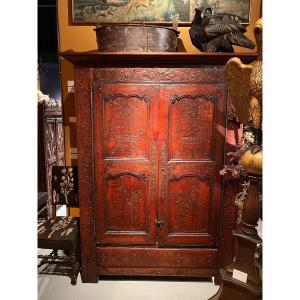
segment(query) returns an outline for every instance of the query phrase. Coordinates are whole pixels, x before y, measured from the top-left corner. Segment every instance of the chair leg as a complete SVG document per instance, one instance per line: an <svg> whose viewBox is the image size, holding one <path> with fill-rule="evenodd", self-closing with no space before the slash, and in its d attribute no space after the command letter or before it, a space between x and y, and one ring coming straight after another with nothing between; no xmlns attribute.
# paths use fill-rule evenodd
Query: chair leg
<svg viewBox="0 0 300 300"><path fill-rule="evenodd" d="M41 260L39 264L38 263L38 268L45 264L48 264L49 263L49 259L45 258L41 258ZM58 254L58 250L56 249L52 249L51 253L48 255L53 256L57 256Z"/></svg>

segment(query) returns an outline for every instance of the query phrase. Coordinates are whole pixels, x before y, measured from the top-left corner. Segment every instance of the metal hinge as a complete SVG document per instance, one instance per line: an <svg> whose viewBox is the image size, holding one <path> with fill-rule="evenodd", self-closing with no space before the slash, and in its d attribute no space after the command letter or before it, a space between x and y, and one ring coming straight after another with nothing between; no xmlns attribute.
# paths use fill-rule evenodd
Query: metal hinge
<svg viewBox="0 0 300 300"><path fill-rule="evenodd" d="M159 219L155 219L155 225L159 228L161 228L163 225L164 221Z"/></svg>

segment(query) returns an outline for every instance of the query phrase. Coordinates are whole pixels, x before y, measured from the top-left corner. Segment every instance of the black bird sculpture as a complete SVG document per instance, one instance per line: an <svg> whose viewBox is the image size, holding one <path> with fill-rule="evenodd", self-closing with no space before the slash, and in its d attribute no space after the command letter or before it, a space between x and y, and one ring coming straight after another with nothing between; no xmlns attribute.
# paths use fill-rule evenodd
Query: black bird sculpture
<svg viewBox="0 0 300 300"><path fill-rule="evenodd" d="M202 8L196 8L195 16L190 28L189 32L191 40L194 46L201 51L206 52L234 52L232 45L235 45L253 49L256 45L242 33L246 32L246 28L240 24L240 20L238 16L224 13L225 14L221 14L214 13L212 7L204 7Z"/></svg>

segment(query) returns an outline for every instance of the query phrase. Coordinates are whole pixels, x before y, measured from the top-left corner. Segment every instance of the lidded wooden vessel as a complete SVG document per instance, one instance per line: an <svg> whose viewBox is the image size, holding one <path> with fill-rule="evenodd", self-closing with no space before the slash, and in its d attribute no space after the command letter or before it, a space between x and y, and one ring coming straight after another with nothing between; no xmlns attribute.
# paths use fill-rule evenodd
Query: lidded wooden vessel
<svg viewBox="0 0 300 300"><path fill-rule="evenodd" d="M175 29L166 27L142 24L120 24L116 25L106 25L95 28L97 38L98 50L101 52L128 52L132 51L151 52L175 52L177 47L177 37L180 33Z"/></svg>

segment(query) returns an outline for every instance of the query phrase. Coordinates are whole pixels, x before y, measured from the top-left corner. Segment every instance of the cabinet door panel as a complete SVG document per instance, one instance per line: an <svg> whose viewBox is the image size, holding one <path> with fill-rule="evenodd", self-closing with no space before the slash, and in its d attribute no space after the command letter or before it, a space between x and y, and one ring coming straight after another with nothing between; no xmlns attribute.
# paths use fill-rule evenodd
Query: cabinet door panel
<svg viewBox="0 0 300 300"><path fill-rule="evenodd" d="M190 232L194 233L208 232L209 228L208 229L209 222L208 218L209 206L209 200L210 184L193 175L186 175L179 179L171 182L169 186L170 190L169 228L170 233L181 233Z"/></svg>
<svg viewBox="0 0 300 300"><path fill-rule="evenodd" d="M104 131L104 158L148 158L148 146L150 126L150 98L145 94L135 94L128 91L122 94L117 92L113 93L107 91L103 93L103 117L104 121L103 125Z"/></svg>
<svg viewBox="0 0 300 300"><path fill-rule="evenodd" d="M95 83L93 88L94 116L94 144L95 170L96 226L97 244L156 244L156 229L155 225L156 211L157 160L156 145L157 126L153 119L157 117L157 87L153 85L127 85L120 84L112 85Z"/></svg>
<svg viewBox="0 0 300 300"><path fill-rule="evenodd" d="M211 100L211 95L200 93L188 94L179 96L175 95L170 99L171 103L169 113L168 134L169 132L170 159L191 160L196 160L211 159L213 142L214 104Z"/></svg>
<svg viewBox="0 0 300 300"><path fill-rule="evenodd" d="M159 217L163 223L160 232L160 244L169 245L193 246L202 245L213 246L218 244L222 181L218 171L222 168L225 134L224 98L225 93L223 88L217 86L175 85L171 88L162 86L160 101L160 115L161 119L160 126L160 179L161 185L159 193Z"/></svg>

